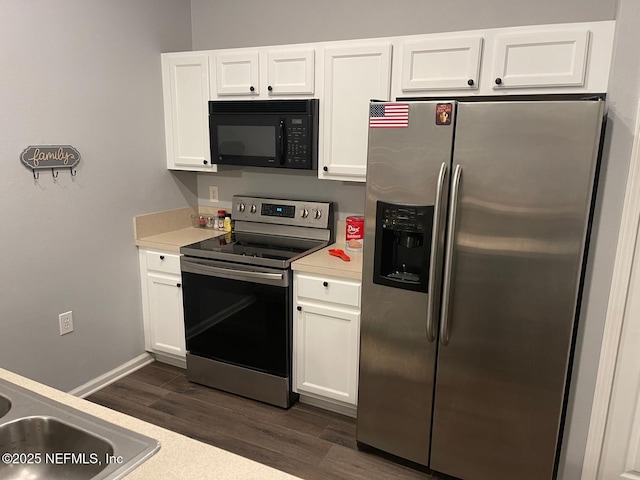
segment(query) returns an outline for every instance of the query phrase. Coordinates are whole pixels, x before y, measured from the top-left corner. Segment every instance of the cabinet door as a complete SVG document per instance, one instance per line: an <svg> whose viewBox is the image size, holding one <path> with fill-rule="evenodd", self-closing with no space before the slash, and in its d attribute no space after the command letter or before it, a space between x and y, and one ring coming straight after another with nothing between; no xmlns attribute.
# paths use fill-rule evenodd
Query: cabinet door
<svg viewBox="0 0 640 480"><path fill-rule="evenodd" d="M403 93L410 93L435 90L476 90L478 86L478 79L483 38L479 36L442 39L435 38L403 42L402 47L401 60L402 64L401 75L401 89Z"/></svg>
<svg viewBox="0 0 640 480"><path fill-rule="evenodd" d="M328 179L358 181L364 182L366 178L366 165L369 115L369 104L371 99L388 100L390 93L390 73L391 43L367 44L351 47L331 47L325 49L324 116L322 134L321 168L319 170L319 178Z"/></svg>
<svg viewBox="0 0 640 480"><path fill-rule="evenodd" d="M228 95L251 96L255 96L259 95L259 55L257 51L255 52L234 53L220 54L216 56L216 76L217 94L221 96Z"/></svg>
<svg viewBox="0 0 640 480"><path fill-rule="evenodd" d="M185 358L185 339L183 315L181 280L178 276L161 275L153 273L147 273L149 300L149 329L151 348L155 351L166 353Z"/></svg>
<svg viewBox="0 0 640 480"><path fill-rule="evenodd" d="M274 96L278 95L299 94L307 94L312 95L314 92L314 84L315 66L314 62L315 52L311 49L306 50L276 50L268 51L267 56L267 61L268 65L267 70L268 94Z"/></svg>
<svg viewBox="0 0 640 480"><path fill-rule="evenodd" d="M585 82L585 76L590 33L587 28L549 32L533 32L529 33L497 35L495 39L494 64L493 65L494 89L523 88L528 87L583 86Z"/></svg>
<svg viewBox="0 0 640 480"><path fill-rule="evenodd" d="M360 314L350 310L326 307L317 305L299 304L294 330L295 381L296 391L309 393L355 405L357 401L357 388L359 345L359 330Z"/></svg>
<svg viewBox="0 0 640 480"><path fill-rule="evenodd" d="M203 171L215 171L216 167L210 163L209 123L208 119L209 77L208 55L190 55L177 56L162 56L165 104L165 124L167 147L167 165L169 169L195 169Z"/></svg>

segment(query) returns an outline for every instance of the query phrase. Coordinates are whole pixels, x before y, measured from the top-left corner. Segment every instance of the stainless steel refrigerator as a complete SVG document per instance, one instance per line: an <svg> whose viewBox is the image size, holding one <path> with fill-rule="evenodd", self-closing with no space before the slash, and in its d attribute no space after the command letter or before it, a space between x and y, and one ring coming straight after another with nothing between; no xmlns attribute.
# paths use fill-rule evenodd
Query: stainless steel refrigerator
<svg viewBox="0 0 640 480"><path fill-rule="evenodd" d="M554 476L564 408L564 402L581 287L604 114L602 100L547 101L460 102L400 102L371 104L367 174L357 434L358 442L426 466L434 471L467 480L550 480Z"/></svg>

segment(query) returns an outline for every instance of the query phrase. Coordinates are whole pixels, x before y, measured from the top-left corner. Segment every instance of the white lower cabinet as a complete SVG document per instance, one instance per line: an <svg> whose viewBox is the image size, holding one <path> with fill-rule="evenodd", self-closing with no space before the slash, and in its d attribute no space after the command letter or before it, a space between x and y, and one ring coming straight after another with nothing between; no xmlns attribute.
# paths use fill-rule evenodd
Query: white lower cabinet
<svg viewBox="0 0 640 480"><path fill-rule="evenodd" d="M294 272L294 305L293 348L294 391L304 396L326 402L323 406L330 409L332 404L343 413L354 413L357 402L360 322L360 282L333 277Z"/></svg>
<svg viewBox="0 0 640 480"><path fill-rule="evenodd" d="M179 255L165 252L147 250L141 249L139 253L140 259L145 346L147 350L158 355L158 360L182 366L186 356L181 277L179 259Z"/></svg>

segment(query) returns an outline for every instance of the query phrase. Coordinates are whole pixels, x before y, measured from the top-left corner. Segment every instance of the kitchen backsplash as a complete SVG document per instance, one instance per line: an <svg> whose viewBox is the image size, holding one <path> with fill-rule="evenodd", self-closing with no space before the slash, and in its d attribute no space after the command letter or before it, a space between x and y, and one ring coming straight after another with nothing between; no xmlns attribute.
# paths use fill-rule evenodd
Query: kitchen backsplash
<svg viewBox="0 0 640 480"><path fill-rule="evenodd" d="M233 195L252 195L265 197L286 198L294 200L308 200L331 201L335 202L335 215L337 219L344 219L350 215L360 215L364 214L365 194L365 185L361 183L341 182L336 181L330 182L317 179L315 172L281 171L270 173L258 168L245 168L241 169L220 167L216 174L198 173L198 203L200 207L212 207L216 210L221 209L231 210ZM218 186L218 202L211 202L209 196L209 186Z"/></svg>

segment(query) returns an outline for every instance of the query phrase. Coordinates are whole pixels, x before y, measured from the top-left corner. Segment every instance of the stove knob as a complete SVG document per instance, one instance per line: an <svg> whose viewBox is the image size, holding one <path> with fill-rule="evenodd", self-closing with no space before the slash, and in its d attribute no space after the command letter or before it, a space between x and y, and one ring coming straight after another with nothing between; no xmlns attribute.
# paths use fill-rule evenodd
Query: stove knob
<svg viewBox="0 0 640 480"><path fill-rule="evenodd" d="M252 204L250 208L250 212L252 213L256 213L257 209L256 205L254 204Z"/></svg>
<svg viewBox="0 0 640 480"><path fill-rule="evenodd" d="M309 214L309 210L305 208L306 209L302 209L301 213L301 217L303 218L307 218Z"/></svg>
<svg viewBox="0 0 640 480"><path fill-rule="evenodd" d="M320 210L316 210L315 215L315 219L320 219L322 215L322 211Z"/></svg>
<svg viewBox="0 0 640 480"><path fill-rule="evenodd" d="M245 204L243 203L238 203L237 206L238 211L240 212L244 212L245 210Z"/></svg>

